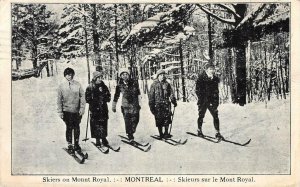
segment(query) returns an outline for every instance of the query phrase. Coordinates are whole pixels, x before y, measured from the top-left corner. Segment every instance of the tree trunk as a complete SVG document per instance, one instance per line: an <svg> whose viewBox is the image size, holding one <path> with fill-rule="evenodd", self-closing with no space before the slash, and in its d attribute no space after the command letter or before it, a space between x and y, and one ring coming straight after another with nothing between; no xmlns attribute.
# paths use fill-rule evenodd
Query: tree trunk
<svg viewBox="0 0 300 187"><path fill-rule="evenodd" d="M285 74L286 78L285 81L286 87L285 85L286 91L287 94L289 91L289 58L287 57L285 57Z"/></svg>
<svg viewBox="0 0 300 187"><path fill-rule="evenodd" d="M97 26L98 20L97 15L96 4L91 4L91 5L93 8L93 12L92 16L93 20L93 26L92 24L93 30L93 37L94 47L93 51L95 56L95 64L100 67L98 68L96 69L102 70L102 66L100 56L99 50L100 52L99 43L99 33L97 31Z"/></svg>
<svg viewBox="0 0 300 187"><path fill-rule="evenodd" d="M185 80L184 78L185 74L183 66L183 59L182 44L182 39L180 39L179 51L180 55L180 59L181 71L182 87L183 98L183 102L186 102L186 98L185 85Z"/></svg>
<svg viewBox="0 0 300 187"><path fill-rule="evenodd" d="M280 69L280 75L282 86L283 98L286 99L285 88L285 83L283 75L282 61L281 52L280 46L279 48L279 61L280 65L279 63L280 67L279 65Z"/></svg>
<svg viewBox="0 0 300 187"><path fill-rule="evenodd" d="M88 84L90 84L90 70L89 61L89 57L88 42L87 27L87 23L86 16L84 16L84 28L85 38L85 42L86 58L87 62L88 76ZM86 10L86 6L84 3L83 7L84 5L84 10Z"/></svg>
<svg viewBox="0 0 300 187"><path fill-rule="evenodd" d="M50 77L49 65L49 61L47 59L46 66L47 77Z"/></svg>
<svg viewBox="0 0 300 187"><path fill-rule="evenodd" d="M236 88L233 77L234 74L232 64L233 60L232 55L232 48L228 48L227 50L228 56L228 60L227 58L228 62L226 66L225 65L225 69L228 79L228 85L230 89L230 93L232 102L235 103L235 89L236 91L235 86Z"/></svg>
<svg viewBox="0 0 300 187"><path fill-rule="evenodd" d="M112 54L110 51L109 55L110 59L110 71L109 76L110 74L109 79L110 80L112 80L113 75L112 77L113 72L112 67Z"/></svg>
<svg viewBox="0 0 300 187"><path fill-rule="evenodd" d="M236 89L235 102L239 104L240 106L244 106L246 103L246 46L245 44L241 44L236 47L236 87L237 85Z"/></svg>
<svg viewBox="0 0 300 187"><path fill-rule="evenodd" d="M38 61L37 56L37 47L36 42L34 42L34 46L32 50L33 65L33 69L37 69L37 59Z"/></svg>
<svg viewBox="0 0 300 187"><path fill-rule="evenodd" d="M21 42L19 41L15 41L17 42L17 43L16 47L17 45L16 53L17 58L16 59L16 69L19 70L19 66L21 65L21 57L22 55L20 49L21 51Z"/></svg>
<svg viewBox="0 0 300 187"><path fill-rule="evenodd" d="M207 17L208 21L208 42L209 46L208 44L209 50L209 57L211 61L213 60L213 56L212 43L212 26L211 21L211 17L208 13Z"/></svg>
<svg viewBox="0 0 300 187"><path fill-rule="evenodd" d="M118 73L119 69L119 64L118 49L118 39L117 35L118 37L117 32L117 4L115 4L115 21L114 19L115 23L115 34L114 32L115 36L114 35L115 39L115 46L116 62L116 70ZM119 76L117 72L117 83L119 80Z"/></svg>

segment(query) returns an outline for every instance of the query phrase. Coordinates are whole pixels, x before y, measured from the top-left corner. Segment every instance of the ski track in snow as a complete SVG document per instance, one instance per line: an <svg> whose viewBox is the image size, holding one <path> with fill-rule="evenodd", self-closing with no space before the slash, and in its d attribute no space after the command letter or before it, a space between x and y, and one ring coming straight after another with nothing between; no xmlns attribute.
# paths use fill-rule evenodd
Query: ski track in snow
<svg viewBox="0 0 300 187"><path fill-rule="evenodd" d="M85 90L87 86L87 69L85 63L80 66L75 63L58 63L58 75L48 78L32 78L12 82L12 174L19 174L288 174L290 170L290 99L272 99L265 108L265 103L250 103L243 107L233 104L223 104L219 106L220 128L224 137L230 140L242 143L251 138L251 142L246 148L223 142L217 144L185 134L188 131L196 133L197 127L197 107L196 102L183 103L179 101L175 113L172 131L175 139L188 139L187 144L180 146L172 146L149 137L158 133L154 123L154 118L149 109L147 95L142 95L140 119L135 136L136 140L144 143L149 142L153 147L147 154L121 142L118 135L125 135L124 121L120 109L121 99L118 101L116 114L111 111L111 102L109 103L108 140L113 147L122 147L119 153L111 151L106 155L100 152L91 144L92 138L85 142L80 141L83 151L88 152L89 157L83 165L79 164L61 149L66 146L65 137L65 125L56 112L56 90L58 85L64 78L62 74L64 68L68 66L75 69L75 80L79 81ZM214 137L215 133L212 118L208 111L204 120L203 133ZM85 138L88 104L81 122L81 140ZM104 81L111 90L112 98L114 94L115 81ZM87 135L90 137L90 130Z"/></svg>

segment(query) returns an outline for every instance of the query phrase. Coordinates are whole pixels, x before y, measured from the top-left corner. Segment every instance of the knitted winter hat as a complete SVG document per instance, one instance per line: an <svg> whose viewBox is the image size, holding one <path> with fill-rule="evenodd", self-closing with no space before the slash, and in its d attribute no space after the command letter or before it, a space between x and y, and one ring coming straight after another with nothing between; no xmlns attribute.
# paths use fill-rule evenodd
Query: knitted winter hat
<svg viewBox="0 0 300 187"><path fill-rule="evenodd" d="M97 78L102 76L103 75L102 72L96 71L94 73L93 71L93 76L92 80L94 80L94 82Z"/></svg>
<svg viewBox="0 0 300 187"><path fill-rule="evenodd" d="M204 70L208 70L206 69L211 68L215 69L215 67L213 63L211 62L207 62L204 66Z"/></svg>
<svg viewBox="0 0 300 187"><path fill-rule="evenodd" d="M156 74L157 74L157 79L160 74L165 74L166 73L165 70L161 69L159 69Z"/></svg>
<svg viewBox="0 0 300 187"><path fill-rule="evenodd" d="M130 74L130 73L128 69L129 68L120 68L119 71L119 75L120 77L122 73L128 73L129 76Z"/></svg>

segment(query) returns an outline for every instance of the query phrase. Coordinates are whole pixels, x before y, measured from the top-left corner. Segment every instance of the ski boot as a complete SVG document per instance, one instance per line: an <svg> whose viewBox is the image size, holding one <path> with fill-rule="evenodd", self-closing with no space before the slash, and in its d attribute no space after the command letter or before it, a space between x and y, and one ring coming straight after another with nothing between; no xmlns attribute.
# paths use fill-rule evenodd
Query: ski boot
<svg viewBox="0 0 300 187"><path fill-rule="evenodd" d="M163 135L162 127L158 127L159 135L158 137L160 140L164 138L164 133Z"/></svg>
<svg viewBox="0 0 300 187"><path fill-rule="evenodd" d="M102 138L102 143L104 146L108 146L109 144L108 140L106 138Z"/></svg>
<svg viewBox="0 0 300 187"><path fill-rule="evenodd" d="M204 134L203 134L201 129L199 129L197 130L198 134L199 137L204 137Z"/></svg>
<svg viewBox="0 0 300 187"><path fill-rule="evenodd" d="M218 141L224 140L224 137L219 133L221 132L217 132L215 136L216 138L217 140L218 138Z"/></svg>
<svg viewBox="0 0 300 187"><path fill-rule="evenodd" d="M134 142L134 138L133 134L127 134L128 138L130 143L133 143Z"/></svg>
<svg viewBox="0 0 300 187"><path fill-rule="evenodd" d="M74 154L75 153L74 148L72 144L68 143L68 151L70 154Z"/></svg>
<svg viewBox="0 0 300 187"><path fill-rule="evenodd" d="M96 138L96 142L95 145L98 146L96 147L101 146L101 143L99 138Z"/></svg>
<svg viewBox="0 0 300 187"><path fill-rule="evenodd" d="M172 135L166 132L165 133L163 136L164 139L168 139L172 137Z"/></svg>
<svg viewBox="0 0 300 187"><path fill-rule="evenodd" d="M80 148L79 144L75 144L74 149L74 151L79 152L81 152L81 146Z"/></svg>

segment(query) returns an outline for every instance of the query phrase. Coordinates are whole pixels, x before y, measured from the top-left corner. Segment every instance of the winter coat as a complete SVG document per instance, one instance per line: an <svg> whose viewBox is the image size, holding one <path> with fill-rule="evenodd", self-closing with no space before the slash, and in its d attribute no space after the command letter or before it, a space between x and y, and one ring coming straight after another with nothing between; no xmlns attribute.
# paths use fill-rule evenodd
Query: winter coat
<svg viewBox="0 0 300 187"><path fill-rule="evenodd" d="M160 116L162 117L171 115L171 109L170 111L171 105L171 101L173 104L176 103L176 99L174 95L173 91L170 84L166 81L161 81L163 82L158 81L158 79L155 79L150 88L150 91L148 96L149 100L149 104L151 112L156 116Z"/></svg>
<svg viewBox="0 0 300 187"><path fill-rule="evenodd" d="M88 102L89 104L89 110L91 111L91 115L96 118L103 119L108 119L108 109L107 102L110 102L111 98L111 95L106 85L102 82L99 84L92 83L87 87L85 96L87 104Z"/></svg>
<svg viewBox="0 0 300 187"><path fill-rule="evenodd" d="M218 84L220 81L220 79L216 76L214 75L212 79L207 76L206 72L202 72L204 73L200 74L196 82L196 94L198 98L198 100L197 104L200 105L209 104L213 104L214 106L218 106L219 104L219 93Z"/></svg>
<svg viewBox="0 0 300 187"><path fill-rule="evenodd" d="M122 105L121 103L122 108L125 113L130 113L134 114L139 112L140 108L139 103L139 99L140 91L138 83L136 80L129 79L128 83L126 83L121 80L119 84L116 87L116 89L113 102L117 102L120 96L120 93L122 93Z"/></svg>
<svg viewBox="0 0 300 187"><path fill-rule="evenodd" d="M58 113L68 112L73 113L79 113L79 111L83 114L85 110L85 104L86 104L84 96L84 91L81 86L80 83L74 80L70 81L70 82L66 80L64 82L59 85L57 92L57 109Z"/></svg>

